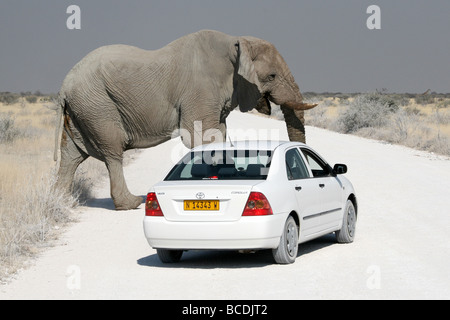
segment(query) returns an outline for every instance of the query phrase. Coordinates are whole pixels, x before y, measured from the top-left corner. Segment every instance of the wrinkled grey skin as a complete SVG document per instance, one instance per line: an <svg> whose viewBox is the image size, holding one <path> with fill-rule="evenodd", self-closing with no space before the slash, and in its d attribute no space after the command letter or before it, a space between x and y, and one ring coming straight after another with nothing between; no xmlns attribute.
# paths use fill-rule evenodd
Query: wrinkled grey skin
<svg viewBox="0 0 450 320"><path fill-rule="evenodd" d="M61 158L58 176L58 187L70 191L76 169L87 157L91 156L105 162L109 173L112 199L118 211L139 207L143 199L130 193L124 179L122 163L124 150L152 147L171 139L178 131L186 147L190 148L197 144L209 143L219 138L225 140L226 128L225 120L229 113L239 105L240 110L245 112L254 108L263 113L270 114L269 100L282 107L291 140L305 141L303 111L315 106L303 104L301 94L287 65L273 45L266 41L251 37L234 37L215 31L204 30L183 37L158 50L149 51L126 45L113 45L98 48L81 60L66 76L59 94L59 103L62 109L56 144L60 144ZM194 121L201 121L202 132L195 132ZM207 137L203 135L206 131L211 134Z"/></svg>

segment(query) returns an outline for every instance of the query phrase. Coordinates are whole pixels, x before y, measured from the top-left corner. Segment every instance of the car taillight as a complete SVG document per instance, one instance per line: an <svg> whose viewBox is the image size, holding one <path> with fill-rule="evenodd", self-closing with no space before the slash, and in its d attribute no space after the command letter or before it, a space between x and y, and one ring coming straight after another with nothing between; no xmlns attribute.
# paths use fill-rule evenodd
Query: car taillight
<svg viewBox="0 0 450 320"><path fill-rule="evenodd" d="M148 216L163 216L163 213L160 207L155 193L148 193L146 200L145 211L145 215Z"/></svg>
<svg viewBox="0 0 450 320"><path fill-rule="evenodd" d="M251 192L243 213L242 216L255 216L272 215L273 213L272 209L267 199L262 193L258 192Z"/></svg>

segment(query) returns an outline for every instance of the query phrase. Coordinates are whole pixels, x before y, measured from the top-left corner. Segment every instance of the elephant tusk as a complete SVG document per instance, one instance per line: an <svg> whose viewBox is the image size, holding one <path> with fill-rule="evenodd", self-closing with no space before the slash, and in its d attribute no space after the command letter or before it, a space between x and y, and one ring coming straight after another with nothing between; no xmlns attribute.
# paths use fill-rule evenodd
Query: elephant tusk
<svg viewBox="0 0 450 320"><path fill-rule="evenodd" d="M296 110L308 110L313 108L317 106L319 104L311 104L300 102L302 103L289 102L284 104L283 105L291 109Z"/></svg>
<svg viewBox="0 0 450 320"><path fill-rule="evenodd" d="M311 104L303 103L301 104L302 108L301 106L300 110L308 110L313 108L317 106L319 104Z"/></svg>

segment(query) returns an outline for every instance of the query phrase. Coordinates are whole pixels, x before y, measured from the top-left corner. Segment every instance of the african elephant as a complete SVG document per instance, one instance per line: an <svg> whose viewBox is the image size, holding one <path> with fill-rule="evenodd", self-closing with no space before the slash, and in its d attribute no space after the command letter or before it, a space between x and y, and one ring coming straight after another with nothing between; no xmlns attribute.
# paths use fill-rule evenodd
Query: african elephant
<svg viewBox="0 0 450 320"><path fill-rule="evenodd" d="M101 47L91 52L73 67L64 80L58 97L61 113L55 145L61 149L61 156L57 186L70 192L75 171L81 162L90 156L105 162L109 173L111 195L117 211L139 207L143 199L130 193L124 179L122 163L123 153L127 149L152 147L171 139L174 132L180 132L185 146L189 148L196 144L212 142L204 138L194 139L194 135L202 137L205 131L215 129L224 139L226 132L226 118L238 105L241 111L248 111L254 108L264 113L271 113L269 100L282 107L291 140L305 141L303 111L316 106L303 103L300 91L286 63L273 45L266 41L252 37L235 37L216 31L203 30L180 38L158 50L150 51L126 45L113 45ZM195 121L201 121L202 132L195 132Z"/></svg>

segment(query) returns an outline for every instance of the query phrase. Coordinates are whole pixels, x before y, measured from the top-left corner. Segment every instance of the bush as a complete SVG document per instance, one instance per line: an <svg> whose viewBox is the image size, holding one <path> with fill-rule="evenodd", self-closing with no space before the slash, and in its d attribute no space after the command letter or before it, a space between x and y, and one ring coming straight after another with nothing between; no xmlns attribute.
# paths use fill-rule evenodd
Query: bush
<svg viewBox="0 0 450 320"><path fill-rule="evenodd" d="M0 143L10 143L20 136L20 130L18 130L15 126L15 118L8 114L4 113L0 113Z"/></svg>
<svg viewBox="0 0 450 320"><path fill-rule="evenodd" d="M414 99L416 103L417 104L421 105L425 105L434 103L434 97L430 94L422 94L420 95L416 95Z"/></svg>
<svg viewBox="0 0 450 320"><path fill-rule="evenodd" d="M449 108L448 107L450 106L450 100L446 99L447 100L442 99L440 100L436 103L436 107L439 109Z"/></svg>
<svg viewBox="0 0 450 320"><path fill-rule="evenodd" d="M53 236L53 231L64 225L72 220L72 209L78 205L77 199L67 195L63 192L55 188L56 175L54 171L46 174L30 173L25 177L19 177L18 182L19 186L14 185L13 189L7 191L4 198L0 200L0 280L4 275L4 268L14 271L20 265L23 258L31 256Z"/></svg>
<svg viewBox="0 0 450 320"><path fill-rule="evenodd" d="M36 103L37 101L37 96L33 96L33 95L31 96L26 96L25 99L26 99L28 103Z"/></svg>
<svg viewBox="0 0 450 320"><path fill-rule="evenodd" d="M19 94L8 92L1 92L0 95L0 103L1 103L8 104L6 105L17 103L20 97L20 95Z"/></svg>
<svg viewBox="0 0 450 320"><path fill-rule="evenodd" d="M321 128L328 128L331 122L328 116L327 115L327 111L330 105L328 100L323 101L323 102L315 100L311 100L307 102L313 104L318 104L318 106L306 112L305 113L305 124L308 125Z"/></svg>
<svg viewBox="0 0 450 320"><path fill-rule="evenodd" d="M337 120L337 125L338 131L345 133L352 133L364 128L377 127L381 127L385 125L389 119L389 115L396 112L399 107L395 104L393 100L382 94L376 93L370 93L368 94L363 94L356 97L349 105L346 111L341 114Z"/></svg>

